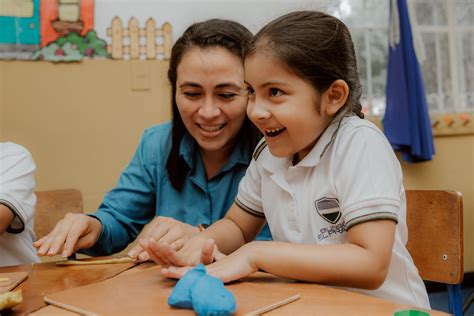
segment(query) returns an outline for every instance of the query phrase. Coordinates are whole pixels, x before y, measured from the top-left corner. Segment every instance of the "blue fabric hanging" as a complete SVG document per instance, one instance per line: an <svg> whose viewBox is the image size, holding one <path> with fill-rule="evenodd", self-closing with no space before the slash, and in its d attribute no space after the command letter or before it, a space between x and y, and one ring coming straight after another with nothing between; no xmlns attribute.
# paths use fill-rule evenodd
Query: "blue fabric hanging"
<svg viewBox="0 0 474 316"><path fill-rule="evenodd" d="M386 94L386 109L383 121L385 134L394 149L401 152L404 160L411 162L418 162L431 160L435 152L434 147L431 124L424 89L423 79L420 67L415 51L409 14L406 0L390 0L390 27L389 34L390 38Z"/></svg>

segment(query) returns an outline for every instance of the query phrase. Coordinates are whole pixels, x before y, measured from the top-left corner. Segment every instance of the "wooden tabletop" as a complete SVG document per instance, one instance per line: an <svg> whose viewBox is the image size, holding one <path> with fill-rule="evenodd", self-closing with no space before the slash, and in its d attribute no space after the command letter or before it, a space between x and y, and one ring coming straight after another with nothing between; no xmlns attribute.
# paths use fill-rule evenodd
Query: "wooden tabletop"
<svg viewBox="0 0 474 316"><path fill-rule="evenodd" d="M108 315L147 314L151 312L170 315L183 314L193 315L193 311L172 309L167 303L167 299L175 284L174 280L165 279L161 276L157 267L149 263L136 266L132 264L116 264L60 267L51 262L39 264L0 268L0 273L6 272L27 271L30 276L18 287L23 290L24 302L4 315L19 315L37 311L36 315L73 315L69 313L45 304L44 297L54 302L60 302L59 306L73 307L72 310ZM392 315L397 311L411 309L415 307L330 287L278 278L265 273L257 273L241 281L225 285L234 294L238 308L235 315L243 315L286 298L299 294L300 299L269 312L268 315L301 315L305 314L318 315ZM448 315L442 312L429 311L430 315Z"/></svg>
<svg viewBox="0 0 474 316"><path fill-rule="evenodd" d="M134 266L135 265L130 263L122 264L116 264L64 267L56 266L55 262L30 264L0 268L0 273L24 271L28 273L27 279L14 289L22 289L23 302L12 309L8 315L23 315L37 310L47 305L43 298L45 295L105 280L118 274Z"/></svg>

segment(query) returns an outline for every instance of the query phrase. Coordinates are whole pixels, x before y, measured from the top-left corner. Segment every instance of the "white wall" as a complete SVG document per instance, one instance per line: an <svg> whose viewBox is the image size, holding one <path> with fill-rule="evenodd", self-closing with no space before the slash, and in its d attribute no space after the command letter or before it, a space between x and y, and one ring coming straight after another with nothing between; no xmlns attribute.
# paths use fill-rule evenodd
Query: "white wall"
<svg viewBox="0 0 474 316"><path fill-rule="evenodd" d="M168 22L173 26L173 40L177 39L190 24L212 18L221 18L234 20L240 22L254 32L258 31L267 22L287 12L298 10L325 10L329 1L323 0L200 0L95 0L95 28L100 38L109 40L106 34L106 29L110 26L112 18L119 16L125 25L132 16L138 19L140 27L144 27L146 20L152 17L158 25Z"/></svg>

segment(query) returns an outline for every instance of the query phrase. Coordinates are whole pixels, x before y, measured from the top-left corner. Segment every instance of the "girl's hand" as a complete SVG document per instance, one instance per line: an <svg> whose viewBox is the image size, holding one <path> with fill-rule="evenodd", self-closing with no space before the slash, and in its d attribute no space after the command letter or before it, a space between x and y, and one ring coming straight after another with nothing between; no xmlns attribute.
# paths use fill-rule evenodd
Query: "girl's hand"
<svg viewBox="0 0 474 316"><path fill-rule="evenodd" d="M233 281L247 276L252 274L258 270L255 257L256 257L258 243L253 242L243 246L233 253L227 256L221 254L217 256L220 258L215 262L206 266L207 273L222 280L225 283ZM170 267L162 269L161 272L164 276L171 278L181 278L191 267L182 267L170 266Z"/></svg>

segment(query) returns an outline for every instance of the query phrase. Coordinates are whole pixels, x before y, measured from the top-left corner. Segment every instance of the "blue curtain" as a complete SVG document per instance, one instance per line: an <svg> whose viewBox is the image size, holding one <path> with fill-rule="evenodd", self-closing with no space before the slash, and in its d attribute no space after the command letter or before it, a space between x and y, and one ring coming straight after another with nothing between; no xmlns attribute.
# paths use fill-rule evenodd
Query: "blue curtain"
<svg viewBox="0 0 474 316"><path fill-rule="evenodd" d="M431 160L435 152L433 141L432 131L424 89L423 79L419 63L415 52L411 24L406 0L390 0L390 26L389 35L390 39L386 91L386 110L383 121L385 134L394 149L401 152L404 160L411 162L418 162Z"/></svg>

